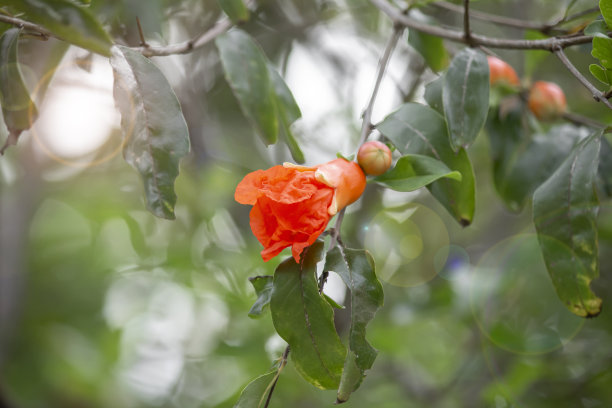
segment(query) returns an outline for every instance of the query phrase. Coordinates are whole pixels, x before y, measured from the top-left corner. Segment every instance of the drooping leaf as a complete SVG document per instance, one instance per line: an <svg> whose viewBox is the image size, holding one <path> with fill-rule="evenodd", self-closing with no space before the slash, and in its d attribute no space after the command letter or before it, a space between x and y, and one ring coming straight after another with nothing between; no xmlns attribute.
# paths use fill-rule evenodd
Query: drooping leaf
<svg viewBox="0 0 612 408"><path fill-rule="evenodd" d="M373 179L378 183L397 191L406 192L413 191L430 184L441 178L446 177L454 180L461 181L461 174L457 171L451 171L443 162L425 155L405 155L398 160L394 168L379 176Z"/></svg>
<svg viewBox="0 0 612 408"><path fill-rule="evenodd" d="M592 318L601 312L601 300L590 290L590 282L599 275L596 219L598 210L598 201L594 187L600 149L600 142L602 131L598 131L580 142L556 171L534 192L533 215L538 238L546 265L559 298L575 315Z"/></svg>
<svg viewBox="0 0 612 408"><path fill-rule="evenodd" d="M593 37L592 48L592 56L598 59L603 67L607 69L612 69L612 39L604 35L598 34Z"/></svg>
<svg viewBox="0 0 612 408"><path fill-rule="evenodd" d="M607 26L612 28L612 1L608 0L600 0L599 3L599 7L601 11L601 13L607 25Z"/></svg>
<svg viewBox="0 0 612 408"><path fill-rule="evenodd" d="M366 251L346 248L337 246L328 253L324 270L337 272L350 290L351 312L351 324L349 334L349 351L346 358L337 397L338 402L343 402L347 400L351 392L358 388L367 370L371 368L378 352L366 341L366 327L373 318L378 309L383 306L384 296L382 286L376 276L373 257Z"/></svg>
<svg viewBox="0 0 612 408"><path fill-rule="evenodd" d="M589 66L589 70L594 77L601 82L608 85L612 84L612 73L607 69L600 66L596 64L590 64Z"/></svg>
<svg viewBox="0 0 612 408"><path fill-rule="evenodd" d="M215 41L219 51L226 78L246 117L253 125L264 142L268 145L276 143L278 136L279 127L276 104L266 58L259 46L254 42L248 34L243 31L236 29L228 32L218 37Z"/></svg>
<svg viewBox="0 0 612 408"><path fill-rule="evenodd" d="M248 313L249 317L254 318L258 317L266 310L269 305L273 288L273 276L265 275L267 276L260 276L250 277L249 280L253 286L255 290L258 297Z"/></svg>
<svg viewBox="0 0 612 408"><path fill-rule="evenodd" d="M112 40L96 19L87 8L80 6L69 0L4 0L3 4L8 5L25 14L25 19L34 23L38 24L47 29L56 36L70 43L105 56L111 56L110 49L112 45Z"/></svg>
<svg viewBox="0 0 612 408"><path fill-rule="evenodd" d="M444 115L444 110L442 98L442 89L444 82L444 78L445 77L441 76L436 79L432 81L425 86L425 90L424 97L428 105L442 115Z"/></svg>
<svg viewBox="0 0 612 408"><path fill-rule="evenodd" d="M114 90L115 101L121 113L121 124L125 140L123 153L127 162L139 171L144 183L147 207L153 214L161 218L174 219L174 208L176 201L176 195L174 191L174 182L179 172L179 160L189 152L189 138L187 126L177 98L162 72L148 59L137 52L126 47L116 46L112 48L111 63L115 77Z"/></svg>
<svg viewBox="0 0 612 408"><path fill-rule="evenodd" d="M338 387L346 354L346 350L336 332L334 325L332 308L319 293L316 275L316 263L322 258L323 243L319 241L312 245L302 256L302 262L298 265L292 257L282 262L275 271L274 284L270 305L273 323L277 332L291 347L291 359L301 376L312 384L322 389L334 389Z"/></svg>
<svg viewBox="0 0 612 408"><path fill-rule="evenodd" d="M419 31L410 29L409 32L408 40L411 46L422 56L429 67L435 72L441 71L447 67L450 59L442 38L423 33ZM410 14L411 18L425 23L432 24L434 20L417 10L413 10Z"/></svg>
<svg viewBox="0 0 612 408"><path fill-rule="evenodd" d="M489 105L489 68L487 59L483 53L468 47L455 55L445 76L442 95L444 110L448 125L451 143L456 151L460 146L465 148L472 144L485 122Z"/></svg>
<svg viewBox="0 0 612 408"><path fill-rule="evenodd" d="M601 192L608 198L612 197L612 145L606 134L606 136L602 137L598 171L598 179Z"/></svg>
<svg viewBox="0 0 612 408"><path fill-rule="evenodd" d="M217 0L218 4L224 12L230 19L234 23L240 23L248 21L250 13L243 0Z"/></svg>
<svg viewBox="0 0 612 408"><path fill-rule="evenodd" d="M277 376L278 371L276 370L262 375L256 378L247 385L242 391L238 400L234 406L234 408L259 408L264 407L267 396L272 385Z"/></svg>
<svg viewBox="0 0 612 408"><path fill-rule="evenodd" d="M461 148L455 153L449 143L447 127L444 118L438 113L429 107L415 103L407 103L385 118L381 123L377 125L377 129L390 140L402 154L417 154L426 155L441 161L451 170L459 172L462 176L461 182L445 178L439 180L426 187L461 225L469 225L473 220L475 201L475 181L472 166L466 151Z"/></svg>
<svg viewBox="0 0 612 408"><path fill-rule="evenodd" d="M29 129L38 116L38 111L23 80L18 59L18 42L21 29L15 28L11 28L4 32L0 38L0 99L4 121L11 137L16 139L22 131Z"/></svg>
<svg viewBox="0 0 612 408"><path fill-rule="evenodd" d="M596 20L592 22L585 28L584 29L584 34L586 35L593 36L599 34L606 34L608 29L607 30L607 25L605 21L603 20Z"/></svg>

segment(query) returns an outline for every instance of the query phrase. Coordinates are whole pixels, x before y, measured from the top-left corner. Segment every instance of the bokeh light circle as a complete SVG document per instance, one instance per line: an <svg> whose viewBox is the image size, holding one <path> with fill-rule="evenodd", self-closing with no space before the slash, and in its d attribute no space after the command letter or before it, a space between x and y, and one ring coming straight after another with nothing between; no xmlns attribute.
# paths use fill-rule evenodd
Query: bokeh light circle
<svg viewBox="0 0 612 408"><path fill-rule="evenodd" d="M445 279L450 280L460 279L462 275L460 273L470 267L470 258L468 252L461 246L451 244L451 245L446 246L439 249L434 256L434 266L439 276Z"/></svg>
<svg viewBox="0 0 612 408"><path fill-rule="evenodd" d="M538 354L550 352L561 347L572 339L579 332L585 320L571 313L558 298L545 266L536 234L521 234L501 241L484 254L473 271L470 298L474 316L483 334L497 346L507 351L522 354ZM563 250L572 251L565 246Z"/></svg>
<svg viewBox="0 0 612 408"><path fill-rule="evenodd" d="M435 266L436 255L444 264L449 247L449 238L447 229L441 218L432 210L418 203L411 203L400 207L388 208L376 215L365 228L365 247L373 254L377 267L377 275L382 279L395 286L410 287L420 285L434 278L438 271Z"/></svg>

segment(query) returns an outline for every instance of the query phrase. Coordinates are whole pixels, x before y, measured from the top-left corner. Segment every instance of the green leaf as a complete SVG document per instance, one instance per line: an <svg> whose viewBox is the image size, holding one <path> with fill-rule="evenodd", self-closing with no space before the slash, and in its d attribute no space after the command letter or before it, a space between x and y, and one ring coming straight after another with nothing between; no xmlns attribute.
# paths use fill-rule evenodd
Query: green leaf
<svg viewBox="0 0 612 408"><path fill-rule="evenodd" d="M234 23L240 23L248 21L249 17L249 11L245 4L242 0L217 0L218 4L224 12L230 19Z"/></svg>
<svg viewBox="0 0 612 408"><path fill-rule="evenodd" d="M136 51L120 46L114 46L112 50L111 63L115 77L114 90L115 101L121 113L121 126L126 140L123 152L126 161L140 172L144 184L147 207L153 214L161 218L174 219L174 208L176 201L176 195L174 191L174 182L179 172L179 160L189 152L189 138L187 126L177 98L162 72L149 60Z"/></svg>
<svg viewBox="0 0 612 408"><path fill-rule="evenodd" d="M268 393L277 376L278 370L275 370L262 375L256 378L247 385L242 391L238 400L234 406L234 408L258 408L263 407Z"/></svg>
<svg viewBox="0 0 612 408"><path fill-rule="evenodd" d="M584 35L594 36L598 34L606 34L608 30L606 23L602 20L596 20L592 22L584 29Z"/></svg>
<svg viewBox="0 0 612 408"><path fill-rule="evenodd" d="M268 71L276 98L277 115L280 127L280 133L288 147L294 161L301 164L305 162L304 155L290 129L290 125L302 116L299 107L286 83L276 69L268 62Z"/></svg>
<svg viewBox="0 0 612 408"><path fill-rule="evenodd" d="M447 67L450 59L443 42L442 38L430 35L414 30L409 30L408 40L410 45L422 56L429 67L435 72L441 71ZM413 10L410 14L412 18L418 21L431 24L435 21L417 10Z"/></svg>
<svg viewBox="0 0 612 408"><path fill-rule="evenodd" d="M379 176L374 179L377 183L397 191L406 192L413 191L430 184L441 178L446 177L454 180L461 181L461 174L457 171L452 171L442 162L429 156L419 155L405 155L398 160L394 168Z"/></svg>
<svg viewBox="0 0 612 408"><path fill-rule="evenodd" d="M599 3L599 7L601 11L601 13L608 27L612 27L612 1L610 0L600 0Z"/></svg>
<svg viewBox="0 0 612 408"><path fill-rule="evenodd" d="M441 115L429 107L415 103L407 103L385 118L381 123L377 125L377 129L390 140L402 154L417 154L426 155L441 161L451 170L459 172L462 176L461 182L444 178L433 183L427 187L434 196L461 225L469 225L473 219L475 202L475 181L472 166L466 151L460 148L456 154L450 147L446 123Z"/></svg>
<svg viewBox="0 0 612 408"><path fill-rule="evenodd" d="M601 312L601 300L590 290L590 282L599 275L596 219L598 210L598 200L594 189L594 185L598 164L602 131L598 131L580 142L552 176L534 192L533 215L538 238L546 265L559 298L575 315L592 318Z"/></svg>
<svg viewBox="0 0 612 408"><path fill-rule="evenodd" d="M376 276L373 257L366 251L346 248L337 246L328 253L324 270L337 272L350 290L351 312L351 326L349 332L349 351L346 358L337 397L338 402L345 402L351 394L360 384L367 370L371 368L378 352L366 341L366 327L378 310L383 305L384 297L382 286Z"/></svg>
<svg viewBox="0 0 612 408"><path fill-rule="evenodd" d="M264 143L268 145L276 143L279 129L276 102L267 64L267 59L258 45L252 40L250 36L241 30L234 29L218 37L215 41L219 51L226 78L246 117L253 124Z"/></svg>
<svg viewBox="0 0 612 408"><path fill-rule="evenodd" d="M605 84L610 85L612 82L612 75L609 70L600 66L596 64L590 64L589 66L589 70L594 77L601 82Z"/></svg>
<svg viewBox="0 0 612 408"><path fill-rule="evenodd" d="M602 66L607 69L612 69L612 39L606 36L601 35L597 35L593 37L593 48L591 53L593 57L597 58Z"/></svg>
<svg viewBox="0 0 612 408"><path fill-rule="evenodd" d="M265 275L267 276L260 276L250 277L249 280L253 286L255 290L258 297L253 305L249 311L248 316L252 318L258 317L266 310L269 305L273 288L273 276Z"/></svg>
<svg viewBox="0 0 612 408"><path fill-rule="evenodd" d="M25 19L34 23L38 24L47 29L56 36L70 43L105 56L111 56L110 49L112 45L112 40L96 19L87 8L80 6L69 0L3 0L4 5L8 5L25 14Z"/></svg>
<svg viewBox="0 0 612 408"><path fill-rule="evenodd" d="M599 162L598 171L600 189L603 194L608 198L612 197L612 145L607 137L603 137L602 139Z"/></svg>
<svg viewBox="0 0 612 408"><path fill-rule="evenodd" d="M537 69L542 67L543 60L547 58L551 53L547 51L537 50L531 50L528 52L524 53L525 68L525 72L524 77L529 78L532 76ZM549 38L549 37L542 33L538 31L531 30L527 30L524 36L526 40L539 40Z"/></svg>
<svg viewBox="0 0 612 408"><path fill-rule="evenodd" d="M487 59L482 52L469 48L463 48L453 59L444 80L442 96L445 115L448 123L451 143L455 151L460 147L467 148L473 142L485 123L489 105L489 69Z"/></svg>
<svg viewBox="0 0 612 408"><path fill-rule="evenodd" d="M445 77L441 76L436 79L432 81L425 86L425 90L424 97L429 106L435 110L442 115L444 115L444 110L442 98L442 90L444 82L444 78Z"/></svg>
<svg viewBox="0 0 612 408"><path fill-rule="evenodd" d="M275 271L274 284L270 306L273 323L278 333L291 347L291 358L298 372L310 383L322 389L334 389L338 387L346 354L346 350L335 330L333 319L333 309L319 293L316 275L316 264L322 258L323 245L322 241L316 241L302 256L302 262L298 265L292 257L282 262Z"/></svg>
<svg viewBox="0 0 612 408"><path fill-rule="evenodd" d="M18 42L20 33L20 29L16 28L11 28L3 33L0 37L0 100L5 124L11 135L16 139L22 131L29 129L38 116L38 111L23 80L18 59Z"/></svg>

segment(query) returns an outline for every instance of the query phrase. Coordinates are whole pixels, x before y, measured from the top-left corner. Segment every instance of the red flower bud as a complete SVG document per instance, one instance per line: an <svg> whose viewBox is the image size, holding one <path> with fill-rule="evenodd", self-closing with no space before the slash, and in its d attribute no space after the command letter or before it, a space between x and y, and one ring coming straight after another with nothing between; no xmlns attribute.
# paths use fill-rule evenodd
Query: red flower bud
<svg viewBox="0 0 612 408"><path fill-rule="evenodd" d="M253 205L250 215L250 226L257 239L265 247L261 254L264 261L270 260L285 248L291 246L294 259L299 262L302 251L313 243L325 229L330 218L340 210L358 199L365 188L365 175L357 163L339 159L313 167L298 166L288 163L265 170L258 170L246 175L236 188L235 198L239 203Z"/></svg>
<svg viewBox="0 0 612 408"><path fill-rule="evenodd" d="M519 86L520 82L515 70L508 64L504 61L496 57L491 56L487 56L488 63L490 71L490 77L489 77L491 85L507 85L513 87Z"/></svg>
<svg viewBox="0 0 612 408"><path fill-rule="evenodd" d="M366 174L376 176L385 173L390 167L392 160L392 154L389 148L383 143L376 141L371 141L363 144L359 149L357 156L357 161Z"/></svg>
<svg viewBox="0 0 612 408"><path fill-rule="evenodd" d="M555 83L543 81L536 81L531 88L528 99L528 106L532 113L540 120L549 120L554 119L562 115L567 110L567 102L563 90Z"/></svg>

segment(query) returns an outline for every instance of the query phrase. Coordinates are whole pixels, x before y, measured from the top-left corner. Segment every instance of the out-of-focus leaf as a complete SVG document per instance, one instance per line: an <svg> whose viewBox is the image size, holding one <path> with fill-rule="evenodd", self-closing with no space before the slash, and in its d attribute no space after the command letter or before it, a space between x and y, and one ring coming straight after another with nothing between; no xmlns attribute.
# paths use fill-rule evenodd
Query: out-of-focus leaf
<svg viewBox="0 0 612 408"><path fill-rule="evenodd" d="M584 34L586 35L593 36L599 34L606 34L608 29L607 28L607 24L602 20L596 20L592 22L584 29Z"/></svg>
<svg viewBox="0 0 612 408"><path fill-rule="evenodd" d="M417 154L426 155L441 161L451 170L459 172L462 176L461 182L444 178L433 183L427 187L436 198L462 226L467 226L472 222L475 204L475 181L472 166L466 151L461 148L455 153L450 147L446 122L441 115L429 107L415 103L407 103L385 118L381 123L377 125L377 129L390 140L402 154Z"/></svg>
<svg viewBox="0 0 612 408"><path fill-rule="evenodd" d="M594 77L601 82L605 84L610 85L612 82L612 75L609 70L600 66L596 64L590 64L589 66L589 70Z"/></svg>
<svg viewBox="0 0 612 408"><path fill-rule="evenodd" d="M415 48L424 59L428 66L435 72L441 71L447 67L450 59L443 42L442 38L430 35L414 30L409 30L408 40L410 45ZM417 10L413 10L409 15L416 20L432 24L433 20Z"/></svg>
<svg viewBox="0 0 612 408"><path fill-rule="evenodd" d="M444 110L442 98L442 89L444 82L444 77L440 75L440 77L432 81L425 86L425 90L424 97L428 105L442 115L444 115Z"/></svg>
<svg viewBox="0 0 612 408"><path fill-rule="evenodd" d="M591 53L593 57L597 58L602 66L607 69L612 69L612 39L606 36L601 35L597 35L593 37L592 49Z"/></svg>
<svg viewBox="0 0 612 408"><path fill-rule="evenodd" d="M273 288L273 276L265 275L267 276L260 276L250 277L249 280L253 286L255 290L258 297L248 313L249 317L254 318L258 317L266 310L269 305Z"/></svg>
<svg viewBox="0 0 612 408"><path fill-rule="evenodd" d="M217 0L218 4L224 12L230 19L233 23L241 23L249 20L249 11L245 4L242 0Z"/></svg>
<svg viewBox="0 0 612 408"><path fill-rule="evenodd" d="M70 43L97 53L107 56L111 55L110 49L112 45L112 40L96 19L87 8L80 6L69 0L4 0L2 5L8 5L25 14L25 19L40 25L48 30L58 37Z"/></svg>
<svg viewBox="0 0 612 408"><path fill-rule="evenodd" d="M290 90L281 76L278 72L272 65L268 63L268 67L269 75L276 99L277 113L281 135L284 139L289 149L293 159L300 164L305 162L304 155L297 142L290 128L291 124L301 117L301 112Z"/></svg>
<svg viewBox="0 0 612 408"><path fill-rule="evenodd" d="M174 208L176 201L176 195L174 191L174 182L179 172L179 160L189 152L189 138L187 126L177 98L162 72L148 59L137 52L126 47L117 46L112 48L111 63L115 77L114 90L115 101L121 113L121 125L126 140L123 151L126 161L139 171L144 183L147 207L153 214L161 218L174 219Z"/></svg>
<svg viewBox="0 0 612 408"><path fill-rule="evenodd" d="M530 78L534 73L541 65L543 60L548 57L551 53L547 51L537 50L529 50L531 51L524 54L525 62L525 77ZM536 40L549 38L546 35L538 31L528 30L525 33L525 40Z"/></svg>
<svg viewBox="0 0 612 408"><path fill-rule="evenodd" d="M599 3L599 7L601 11L601 13L608 27L612 27L612 1L610 0L600 0Z"/></svg>
<svg viewBox="0 0 612 408"><path fill-rule="evenodd" d="M234 408L259 408L265 406L266 397L277 375L277 369L268 373L262 375L256 378L247 385L242 391L238 400L234 406Z"/></svg>
<svg viewBox="0 0 612 408"><path fill-rule="evenodd" d="M430 184L441 178L446 177L454 180L461 181L461 174L457 171L451 171L443 162L425 155L405 155L398 160L394 168L379 176L373 179L378 183L397 191L406 192L413 191Z"/></svg>
<svg viewBox="0 0 612 408"><path fill-rule="evenodd" d="M482 52L466 47L454 57L444 79L442 97L445 115L448 123L451 144L456 151L460 147L467 148L473 142L485 123L489 105L489 68L487 59Z"/></svg>
<svg viewBox="0 0 612 408"><path fill-rule="evenodd" d="M612 197L612 145L607 137L603 137L601 143L601 147L599 161L598 172L600 189L608 198Z"/></svg>
<svg viewBox="0 0 612 408"><path fill-rule="evenodd" d="M0 37L0 101L2 105L2 111L5 123L10 135L16 139L22 131L29 129L32 124L36 119L38 115L37 109L23 80L18 59L18 42L20 33L20 29L16 28L11 28L3 33Z"/></svg>
<svg viewBox="0 0 612 408"><path fill-rule="evenodd" d="M324 270L337 272L350 290L351 310L351 325L349 333L349 351L346 358L337 397L337 402L345 402L349 397L351 392L358 388L365 374L366 370L370 369L378 352L366 341L366 326L373 318L379 308L383 306L384 298L382 286L376 276L373 257L366 251L346 248L337 246L328 253Z"/></svg>
<svg viewBox="0 0 612 408"><path fill-rule="evenodd" d="M535 226L545 262L558 296L568 309L578 316L589 317L599 315L601 308L601 300L590 290L590 282L599 275L596 219L598 210L598 200L595 192L594 185L598 164L602 131L598 131L580 142L552 176L534 192L533 214Z"/></svg>
<svg viewBox="0 0 612 408"><path fill-rule="evenodd" d="M316 264L322 258L323 242L317 241L302 256L302 262L298 265L292 257L282 262L275 271L274 284L270 305L273 323L278 333L291 347L291 358L298 372L310 383L322 389L334 389L338 387L346 354L346 350L335 330L333 319L333 309L319 293L316 275Z"/></svg>
<svg viewBox="0 0 612 408"><path fill-rule="evenodd" d="M264 142L268 145L276 143L278 136L279 122L278 124L276 103L267 65L267 60L259 46L252 40L250 36L241 30L234 29L216 38L216 42L226 77L245 115L255 127Z"/></svg>

